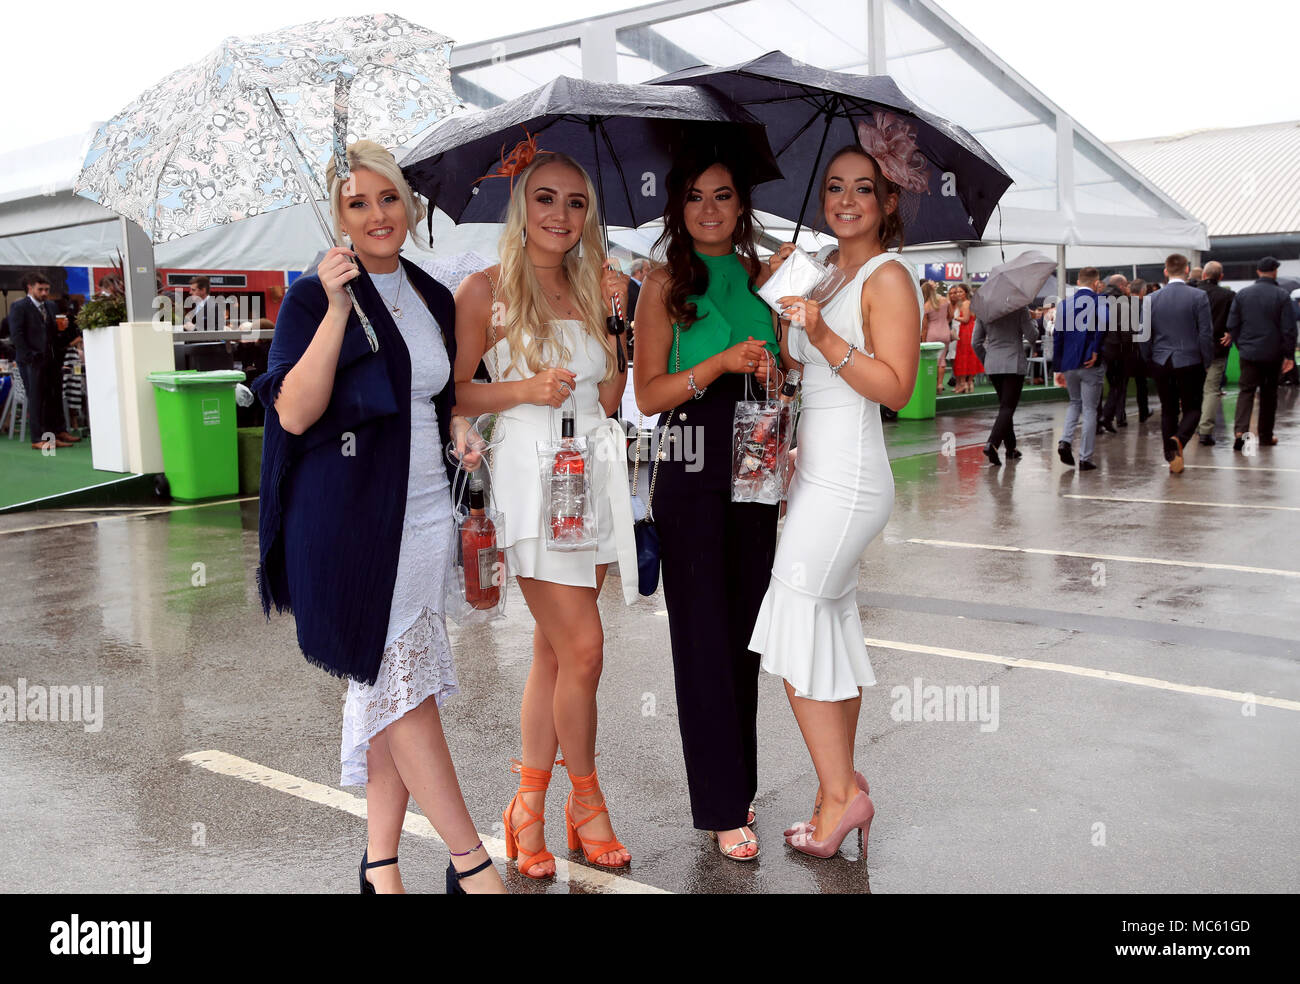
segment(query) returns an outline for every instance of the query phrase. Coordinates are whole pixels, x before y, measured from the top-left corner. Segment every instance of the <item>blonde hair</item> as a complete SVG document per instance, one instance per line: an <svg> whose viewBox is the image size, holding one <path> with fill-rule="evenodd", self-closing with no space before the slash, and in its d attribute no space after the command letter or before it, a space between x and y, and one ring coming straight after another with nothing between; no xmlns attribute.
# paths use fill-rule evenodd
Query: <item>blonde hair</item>
<svg viewBox="0 0 1300 984"><path fill-rule="evenodd" d="M414 195L392 154L380 144L369 140L358 140L347 146L347 160L350 171L366 170L376 173L391 182L404 206L409 234L416 230L426 214L424 203ZM326 171L331 217L336 243L343 243L343 232L341 222L341 203L344 182L338 178L334 159L332 155Z"/></svg>
<svg viewBox="0 0 1300 984"><path fill-rule="evenodd" d="M617 356L613 339L606 330L603 293L600 286L605 257L597 197L589 176L573 158L560 153L543 152L515 178L498 249L501 260L496 294L506 302L502 329L511 353L511 363L502 373L507 372L522 358L528 370L534 374L553 364L569 364L573 356L559 335L538 329L555 319L556 312L549 303L525 251L523 235L527 227L527 191L529 179L538 168L554 163L566 164L582 176L588 201L578 247L569 248L561 262L585 331L600 344L606 355L606 371L602 382L610 382L617 374ZM499 321L494 311L494 329Z"/></svg>

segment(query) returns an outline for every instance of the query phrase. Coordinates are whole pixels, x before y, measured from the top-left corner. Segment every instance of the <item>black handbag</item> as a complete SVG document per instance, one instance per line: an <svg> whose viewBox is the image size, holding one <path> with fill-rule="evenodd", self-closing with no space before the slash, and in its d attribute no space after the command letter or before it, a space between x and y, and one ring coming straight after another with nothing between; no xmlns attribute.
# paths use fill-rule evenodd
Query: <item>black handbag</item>
<svg viewBox="0 0 1300 984"><path fill-rule="evenodd" d="M633 524L636 545L638 568L638 592L647 598L657 591L660 573L660 544L659 535L654 523L652 504L662 450L654 448L654 432L650 433L650 449L656 459L652 468L645 515ZM631 497L636 500L640 469L640 450L644 433L639 419L636 437L633 479Z"/></svg>

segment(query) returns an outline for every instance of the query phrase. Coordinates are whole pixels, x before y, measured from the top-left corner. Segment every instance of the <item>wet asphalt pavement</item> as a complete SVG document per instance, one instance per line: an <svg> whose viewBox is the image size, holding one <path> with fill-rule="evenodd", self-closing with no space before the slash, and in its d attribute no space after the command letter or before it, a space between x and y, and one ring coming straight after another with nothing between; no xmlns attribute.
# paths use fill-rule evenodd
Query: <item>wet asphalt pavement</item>
<svg viewBox="0 0 1300 984"><path fill-rule="evenodd" d="M877 808L865 865L852 844L830 862L804 858L782 845L781 828L808 815L816 779L778 679L761 679L757 864L725 862L689 823L662 595L625 609L615 582L601 596L607 647L600 701L600 770L618 834L635 856L627 874L602 878L575 862L568 881L530 883L503 865L512 890L560 893L652 888L674 892L1294 892L1300 872L1300 605L1300 410L1295 389L1282 389L1276 446L1246 457L1225 444L1189 449L1187 472L1171 477L1161 457L1158 415L1140 426L1131 401L1128 428L1098 438L1097 471L1081 474L1058 463L1054 449L1064 404L1026 406L1018 416L1023 460L991 469L980 452L993 410L887 425L897 489L893 519L866 553L858 592L878 685L865 694L856 752ZM7 617L0 643L0 684L103 686L103 722L0 722L0 883L6 892L352 892L365 835L358 790L337 791L342 685L301 660L289 616L265 621L256 602L256 500L161 511L51 511L0 516L0 575ZM518 703L531 652L531 619L513 585L506 621L452 632L462 693L444 706L443 721L470 809L484 835L500 838L500 813L516 784L507 763L517 753ZM401 850L408 890L440 891L446 848L429 836L407 836ZM564 859L561 781L548 799L549 847ZM933 686L972 688L974 719L925 690Z"/></svg>

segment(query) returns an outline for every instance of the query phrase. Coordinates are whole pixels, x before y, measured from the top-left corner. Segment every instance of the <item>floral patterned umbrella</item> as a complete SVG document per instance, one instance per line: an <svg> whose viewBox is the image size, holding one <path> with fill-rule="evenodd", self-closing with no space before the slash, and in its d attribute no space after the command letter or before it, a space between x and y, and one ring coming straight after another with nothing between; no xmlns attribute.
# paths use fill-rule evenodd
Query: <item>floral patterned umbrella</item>
<svg viewBox="0 0 1300 984"><path fill-rule="evenodd" d="M348 174L342 152L347 142L363 137L393 148L421 132L460 104L450 84L449 38L391 14L322 20L248 38L229 38L202 60L168 75L100 128L91 144L75 192L137 222L155 244L295 204L311 203L327 242L333 243L332 228L316 201L328 198L322 176L332 153L342 176ZM378 347L370 325L361 317L373 347Z"/></svg>

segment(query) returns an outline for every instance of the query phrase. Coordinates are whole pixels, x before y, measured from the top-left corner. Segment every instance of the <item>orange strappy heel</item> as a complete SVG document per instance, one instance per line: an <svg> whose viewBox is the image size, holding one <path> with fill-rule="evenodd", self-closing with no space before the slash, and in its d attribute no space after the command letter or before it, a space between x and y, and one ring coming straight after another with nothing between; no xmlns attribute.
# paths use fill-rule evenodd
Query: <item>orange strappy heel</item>
<svg viewBox="0 0 1300 984"><path fill-rule="evenodd" d="M574 822L571 808L574 796L584 797L595 793L598 787L596 770L586 777L570 777L573 789L566 802L565 811L568 845L570 851L581 849L590 863L599 864L596 859L602 855L627 849L617 839L601 842L589 842L580 836L578 829L601 813L609 814L603 796L599 806L595 807L582 803L583 808L592 811L589 817L580 822ZM600 867L617 868L628 866L630 861L612 865L601 864Z"/></svg>
<svg viewBox="0 0 1300 984"><path fill-rule="evenodd" d="M517 870L527 877L537 879L553 877L553 874L537 875L530 873L534 867L547 861L554 862L555 858L544 846L540 851L530 854L523 849L518 840L518 835L532 825L543 822L543 814L532 810L522 798L522 793L547 792L552 773L519 765L520 783L517 793L503 814L507 859L516 860ZM517 828L512 823L511 816L516 802L529 817Z"/></svg>

